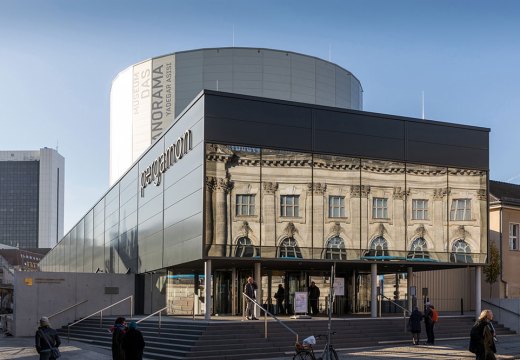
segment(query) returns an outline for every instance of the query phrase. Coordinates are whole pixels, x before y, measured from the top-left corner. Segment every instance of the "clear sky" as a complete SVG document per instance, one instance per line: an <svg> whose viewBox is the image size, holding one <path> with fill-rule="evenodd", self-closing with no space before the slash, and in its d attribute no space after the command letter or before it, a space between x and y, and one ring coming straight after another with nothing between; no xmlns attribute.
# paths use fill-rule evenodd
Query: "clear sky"
<svg viewBox="0 0 520 360"><path fill-rule="evenodd" d="M520 164L518 146L520 140L520 1L512 0L489 1L469 0L347 0L330 1L278 0L245 1L201 0L0 0L0 150L26 150L58 146L66 162L65 197L65 229L66 233L108 189L109 133L109 96L112 79L127 66L145 59L177 51L208 47L232 46L234 28L234 45L289 50L328 59L351 71L361 81L364 91L364 110L413 117L421 117L421 92L425 91L425 118L491 128L490 145L491 179L520 183Z"/></svg>

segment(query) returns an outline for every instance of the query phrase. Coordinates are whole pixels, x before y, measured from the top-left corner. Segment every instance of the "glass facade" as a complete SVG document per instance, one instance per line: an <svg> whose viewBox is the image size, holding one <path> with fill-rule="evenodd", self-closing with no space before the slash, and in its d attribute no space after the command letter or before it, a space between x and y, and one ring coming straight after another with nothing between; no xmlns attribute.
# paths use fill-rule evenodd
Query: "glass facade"
<svg viewBox="0 0 520 360"><path fill-rule="evenodd" d="M16 247L38 247L39 207L39 173L40 161L0 161L0 243Z"/></svg>
<svg viewBox="0 0 520 360"><path fill-rule="evenodd" d="M317 155L259 148L246 149L220 144L206 144L206 223L205 256L314 259L443 262L484 263L487 246L484 234L487 227L486 194L487 174L482 171L323 155Z"/></svg>

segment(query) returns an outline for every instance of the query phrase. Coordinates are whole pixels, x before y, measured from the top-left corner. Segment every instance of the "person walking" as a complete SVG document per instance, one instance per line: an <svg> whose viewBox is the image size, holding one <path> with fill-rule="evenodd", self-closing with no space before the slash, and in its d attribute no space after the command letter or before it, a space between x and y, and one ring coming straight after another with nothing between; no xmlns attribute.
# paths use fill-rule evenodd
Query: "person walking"
<svg viewBox="0 0 520 360"><path fill-rule="evenodd" d="M476 360L496 360L495 352L496 354L495 333L494 328L491 322L493 318L493 314L491 310L483 310L478 319L472 328L470 335L470 343L469 350L476 354Z"/></svg>
<svg viewBox="0 0 520 360"><path fill-rule="evenodd" d="M413 345L419 345L421 329L421 323L423 319L423 314L419 311L418 307L414 307L414 309L411 314L409 318L408 326L410 331L412 334Z"/></svg>
<svg viewBox="0 0 520 360"><path fill-rule="evenodd" d="M319 312L318 308L318 304L320 295L320 289L316 286L314 281L312 281L308 291L309 299L310 304L312 313L315 317Z"/></svg>
<svg viewBox="0 0 520 360"><path fill-rule="evenodd" d="M141 331L137 329L137 324L135 321L131 321L128 326L128 330L124 334L122 338L121 347L123 351L125 360L143 360L143 353L145 345L144 339Z"/></svg>
<svg viewBox="0 0 520 360"><path fill-rule="evenodd" d="M122 339L127 329L126 328L125 317L117 317L113 327L111 327L112 335L112 360L125 360L123 351L121 347Z"/></svg>
<svg viewBox="0 0 520 360"><path fill-rule="evenodd" d="M253 279L250 275L250 277L248 277L247 281L244 287L244 293L247 295L246 300L246 318L249 320L259 320L255 317L254 312L254 300L256 299L255 292L257 288L256 284L255 284Z"/></svg>
<svg viewBox="0 0 520 360"><path fill-rule="evenodd" d="M56 350L60 354L58 349L61 343L59 336L56 330L51 327L48 317L41 317L40 321L40 325L35 335L35 343L36 351L38 352L40 360L52 360L56 359Z"/></svg>
<svg viewBox="0 0 520 360"><path fill-rule="evenodd" d="M277 313L280 314L285 314L285 310L283 305L285 298L285 290L282 284L279 284L278 289L274 296L276 300L277 309Z"/></svg>
<svg viewBox="0 0 520 360"><path fill-rule="evenodd" d="M426 308L424 316L425 326L427 337L427 344L432 345L435 343L434 328L435 323L434 314L435 309L433 305L429 303L426 303Z"/></svg>

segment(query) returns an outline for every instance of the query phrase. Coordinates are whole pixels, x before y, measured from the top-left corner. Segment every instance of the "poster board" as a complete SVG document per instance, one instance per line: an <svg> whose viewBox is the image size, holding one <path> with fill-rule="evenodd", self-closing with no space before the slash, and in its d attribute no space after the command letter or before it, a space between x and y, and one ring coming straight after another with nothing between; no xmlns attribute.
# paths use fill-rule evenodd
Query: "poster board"
<svg viewBox="0 0 520 360"><path fill-rule="evenodd" d="M345 296L345 288L344 284L345 284L344 278L340 278L336 277L335 279L334 277L334 285L333 283L334 291L334 295L337 296Z"/></svg>
<svg viewBox="0 0 520 360"><path fill-rule="evenodd" d="M307 313L308 307L308 293L306 292L295 292L294 295L294 312L297 313Z"/></svg>

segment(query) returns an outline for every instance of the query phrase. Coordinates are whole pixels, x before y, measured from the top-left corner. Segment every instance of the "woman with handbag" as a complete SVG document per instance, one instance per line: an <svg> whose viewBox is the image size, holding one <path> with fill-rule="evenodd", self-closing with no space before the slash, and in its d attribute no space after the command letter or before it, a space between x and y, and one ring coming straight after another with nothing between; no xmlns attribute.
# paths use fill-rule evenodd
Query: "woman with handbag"
<svg viewBox="0 0 520 360"><path fill-rule="evenodd" d="M57 332L55 329L51 328L50 323L47 317L42 317L40 320L40 326L36 332L35 337L35 344L37 352L40 356L39 360L53 360L59 358L61 355L58 348L60 346L61 342Z"/></svg>

